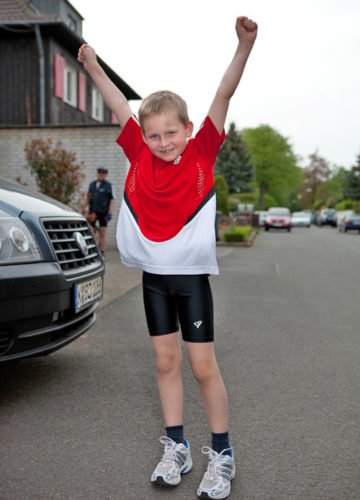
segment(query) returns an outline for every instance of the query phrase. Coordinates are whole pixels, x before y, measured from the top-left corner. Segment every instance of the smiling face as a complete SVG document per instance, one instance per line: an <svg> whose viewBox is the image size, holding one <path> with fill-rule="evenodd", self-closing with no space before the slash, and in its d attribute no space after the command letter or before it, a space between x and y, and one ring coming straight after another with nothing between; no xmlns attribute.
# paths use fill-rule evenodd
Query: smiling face
<svg viewBox="0 0 360 500"><path fill-rule="evenodd" d="M172 111L165 111L160 113L152 114L145 118L143 124L143 138L152 153L157 157L167 162L172 162L176 160L178 156L182 155L186 147L187 139L191 137L193 130L193 123L189 121L186 125L181 121L176 113Z"/></svg>

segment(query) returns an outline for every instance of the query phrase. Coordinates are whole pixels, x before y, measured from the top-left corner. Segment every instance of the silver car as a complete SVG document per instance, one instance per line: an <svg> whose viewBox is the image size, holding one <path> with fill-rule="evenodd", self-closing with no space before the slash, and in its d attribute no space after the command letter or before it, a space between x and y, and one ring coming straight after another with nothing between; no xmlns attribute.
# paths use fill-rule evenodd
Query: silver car
<svg viewBox="0 0 360 500"><path fill-rule="evenodd" d="M310 227L311 225L311 215L309 212L305 212L301 211L303 212L294 212L291 217L291 222L293 227L299 227L301 226L306 227Z"/></svg>

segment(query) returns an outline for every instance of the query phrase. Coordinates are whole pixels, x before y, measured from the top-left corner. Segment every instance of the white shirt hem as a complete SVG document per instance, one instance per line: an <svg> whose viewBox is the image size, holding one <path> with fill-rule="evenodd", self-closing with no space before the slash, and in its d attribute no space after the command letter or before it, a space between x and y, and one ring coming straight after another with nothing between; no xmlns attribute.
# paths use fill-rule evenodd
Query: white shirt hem
<svg viewBox="0 0 360 500"><path fill-rule="evenodd" d="M129 267L136 267L141 269L146 272L154 274L169 275L190 275L205 274L218 275L219 271L218 266L164 266L149 265L142 262L136 262L136 261L127 259L121 256L121 262L125 265Z"/></svg>

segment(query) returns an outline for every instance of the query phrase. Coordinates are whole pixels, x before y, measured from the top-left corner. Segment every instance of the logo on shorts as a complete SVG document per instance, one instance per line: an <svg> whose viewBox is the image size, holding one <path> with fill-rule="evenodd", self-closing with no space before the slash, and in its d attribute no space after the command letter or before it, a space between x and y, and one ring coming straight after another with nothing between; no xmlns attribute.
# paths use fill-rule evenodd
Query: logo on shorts
<svg viewBox="0 0 360 500"><path fill-rule="evenodd" d="M201 326L202 322L201 320L199 321L194 322L194 326L195 325L197 329Z"/></svg>

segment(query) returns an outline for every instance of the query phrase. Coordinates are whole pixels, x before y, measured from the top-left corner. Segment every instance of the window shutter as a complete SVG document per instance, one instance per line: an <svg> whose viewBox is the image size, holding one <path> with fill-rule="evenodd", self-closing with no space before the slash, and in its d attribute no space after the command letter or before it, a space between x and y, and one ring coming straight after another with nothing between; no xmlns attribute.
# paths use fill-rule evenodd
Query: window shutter
<svg viewBox="0 0 360 500"><path fill-rule="evenodd" d="M85 112L86 110L86 76L84 73L80 72L78 74L78 107L81 111Z"/></svg>
<svg viewBox="0 0 360 500"><path fill-rule="evenodd" d="M114 112L111 112L111 124L117 124L119 123L117 118Z"/></svg>
<svg viewBox="0 0 360 500"><path fill-rule="evenodd" d="M64 97L64 77L65 63L65 59L59 54L55 53L54 56L55 56L54 65L55 69L54 88L54 92L55 96L63 99Z"/></svg>

